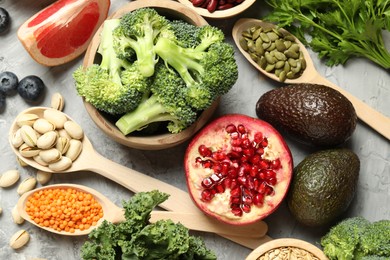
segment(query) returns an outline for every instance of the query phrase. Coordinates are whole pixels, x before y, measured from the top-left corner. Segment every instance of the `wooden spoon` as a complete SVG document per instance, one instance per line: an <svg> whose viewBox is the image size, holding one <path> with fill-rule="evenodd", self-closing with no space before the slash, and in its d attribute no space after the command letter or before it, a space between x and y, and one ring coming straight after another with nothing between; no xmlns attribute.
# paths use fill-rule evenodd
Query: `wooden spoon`
<svg viewBox="0 0 390 260"><path fill-rule="evenodd" d="M263 221L262 225L242 227L234 226L227 228L223 223L211 219L206 216L194 218L193 214L184 212L152 211L151 214L150 222L154 223L161 219L170 219L176 223L179 222L191 230L216 233L239 236L257 237L259 238L265 236L267 231L267 226ZM104 215L102 219L99 220L98 225L99 225L105 220L114 223L125 222L124 209L117 206L106 197L100 193L93 189L82 185L70 184L54 184L32 190L23 194L18 201L17 208L21 217L35 225L51 232L63 235L73 236L86 235L90 233L96 226L93 226L86 230L77 230L73 233L64 231L60 232L53 229L41 226L35 223L30 217L25 210L25 205L28 199L32 194L41 190L58 188L63 189L72 188L93 195L95 199L99 202L102 207Z"/></svg>
<svg viewBox="0 0 390 260"><path fill-rule="evenodd" d="M303 53L307 64L306 68L301 76L295 79L286 79L284 83L293 84L304 83L321 84L332 88L338 91L348 98L353 105L359 118L383 136L390 140L390 118L375 110L362 101L352 95L348 92L322 77L315 68L312 60L305 46L296 38L296 42L300 45L300 49ZM268 77L276 81L280 81L276 75L268 72L263 69L250 57L249 53L242 49L239 42L242 37L242 32L254 26L261 26L264 28L273 28L278 27L271 23L264 22L258 19L242 18L236 22L232 30L232 36L238 48L247 60L261 72ZM283 33L291 35L290 33L282 29Z"/></svg>
<svg viewBox="0 0 390 260"><path fill-rule="evenodd" d="M156 189L171 195L168 199L159 206L167 210L178 212L184 212L192 214L194 219L201 219L206 216L195 206L188 193L176 187L149 176L136 171L109 160L96 152L85 134L82 140L83 148L81 153L78 158L74 161L71 167L60 173L67 173L86 170L95 172L125 187L133 192L150 191ZM18 157L27 164L39 170L50 172L54 172L47 167L41 165L32 159L23 157L16 148L12 145L11 139L18 127L16 118L9 130L9 140L11 144L11 148ZM229 236L225 234L218 234L237 243L253 249L263 243L264 241L249 237ZM44 110L52 108L42 107L32 107L21 112L18 116L27 113L32 113L42 117ZM251 226L263 226L266 224L261 221L248 225ZM224 224L227 230L232 227L228 224ZM69 120L73 120L69 116L65 114Z"/></svg>

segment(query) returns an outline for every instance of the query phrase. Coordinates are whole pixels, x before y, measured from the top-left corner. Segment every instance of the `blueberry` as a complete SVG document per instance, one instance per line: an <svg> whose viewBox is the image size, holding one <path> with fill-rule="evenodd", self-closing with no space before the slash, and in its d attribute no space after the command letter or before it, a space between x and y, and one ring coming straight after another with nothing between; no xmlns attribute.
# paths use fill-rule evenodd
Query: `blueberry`
<svg viewBox="0 0 390 260"><path fill-rule="evenodd" d="M21 80L20 80L18 85L17 90L20 96L25 100L29 102L37 102L41 97L44 91L44 87L45 87L44 83L39 77L34 75L29 75L31 76L27 76Z"/></svg>
<svg viewBox="0 0 390 260"><path fill-rule="evenodd" d="M13 94L16 93L17 88L18 84L18 78L14 73L7 71L0 73L0 92L2 92L6 95L8 95L8 96Z"/></svg>
<svg viewBox="0 0 390 260"><path fill-rule="evenodd" d="M5 94L2 92L0 92L0 113L4 111L6 103L6 101L5 103L6 98Z"/></svg>
<svg viewBox="0 0 390 260"><path fill-rule="evenodd" d="M10 24L10 18L9 14L5 9L0 7L0 33L2 33L6 31L9 28Z"/></svg>

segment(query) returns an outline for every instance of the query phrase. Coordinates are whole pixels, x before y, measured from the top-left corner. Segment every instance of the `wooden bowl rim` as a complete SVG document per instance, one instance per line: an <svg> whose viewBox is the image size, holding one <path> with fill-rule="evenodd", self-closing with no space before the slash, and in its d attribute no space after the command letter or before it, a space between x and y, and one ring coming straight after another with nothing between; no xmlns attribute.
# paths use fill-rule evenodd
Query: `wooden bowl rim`
<svg viewBox="0 0 390 260"><path fill-rule="evenodd" d="M146 150L159 150L169 148L175 146L184 142L191 138L195 133L207 123L218 106L219 104L219 99L214 102L209 108L201 113L197 121L186 129L177 134L165 133L157 135L147 136L139 136L123 135L120 130L92 105L83 98L83 102L86 109L91 118L98 127L106 134L114 140L119 143L129 147ZM199 26L208 24L205 19L193 10L180 3L169 0L141 0L130 2L121 7L110 15L107 19L117 18L128 12L145 7L150 7L173 12L184 19L187 18L192 22ZM95 61L95 54L98 48L100 40L100 33L102 29L102 24L93 37L86 51L82 66L87 67Z"/></svg>
<svg viewBox="0 0 390 260"><path fill-rule="evenodd" d="M229 9L223 10L217 10L212 13L209 12L206 8L196 7L192 5L192 3L188 0L177 0L181 3L194 10L199 14L204 17L219 19L232 17L241 13L248 9L250 6L256 2L256 0L246 0L242 2L242 3Z"/></svg>
<svg viewBox="0 0 390 260"><path fill-rule="evenodd" d="M281 238L279 239L275 239L265 243L261 245L255 249L247 256L246 260L255 260L265 253L271 250L281 247L289 246L299 248L307 251L313 254L313 255L321 260L328 260L328 259L323 252L323 251L314 245L310 243L303 240L292 238Z"/></svg>

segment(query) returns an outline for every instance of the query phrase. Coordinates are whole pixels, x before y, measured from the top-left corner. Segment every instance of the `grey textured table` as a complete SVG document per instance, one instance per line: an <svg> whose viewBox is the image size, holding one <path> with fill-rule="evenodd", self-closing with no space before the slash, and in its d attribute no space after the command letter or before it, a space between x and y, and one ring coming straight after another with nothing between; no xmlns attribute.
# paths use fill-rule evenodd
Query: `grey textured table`
<svg viewBox="0 0 390 260"><path fill-rule="evenodd" d="M91 120L83 106L82 100L76 93L71 74L81 63L82 57L65 65L49 68L39 65L31 59L18 40L16 34L18 27L28 18L52 2L48 0L33 1L21 0L0 0L0 6L6 8L12 16L12 28L7 34L0 37L0 71L12 71L20 78L32 74L40 76L44 81L47 87L45 98L39 105L49 106L51 94L59 91L65 98L65 111L81 125L99 153L116 162L172 184L182 189L186 189L183 171L183 154L186 147L186 143L166 151L143 151L129 148L116 143L102 133ZM390 142L365 125L360 121L354 135L345 145L357 153L361 161L360 179L356 196L345 216L363 216L370 220L390 219ZM79 249L86 238L69 238L51 234L41 230L26 222L20 226L12 223L11 210L19 198L15 186L8 189L0 189L0 207L4 208L0 220L0 259L27 259L40 258L58 260L80 258ZM326 67L311 51L317 70L329 80L347 90L385 115L390 116L390 77L387 71L363 59L353 59L344 66ZM231 91L223 97L215 116L228 113L242 113L255 117L255 103L262 94L278 86L275 82L268 80L257 71L237 52L236 56L239 66L239 79ZM0 173L10 169L19 169L23 180L29 175L34 176L36 171L30 168L22 168L15 159L7 140L9 128L17 113L30 106L16 94L7 100L7 108L0 116ZM326 228L312 229L297 224L292 217L283 203L275 213L266 219L269 226L269 235L274 238L291 237L303 239L318 245L319 238L326 232ZM82 184L94 188L105 195L118 205L133 194L115 183L91 172L81 172L76 174L57 174L51 179L51 184L64 182ZM199 232L211 249L215 250L219 259L243 259L249 254L250 250L218 236ZM8 246L11 235L21 228L25 229L31 234L31 240L23 249L15 251ZM295 165L313 150L291 140L287 140L293 154ZM238 17L217 21L209 20L209 22L224 29L229 41L232 26ZM239 16L260 18L265 4L261 1L257 1L250 10ZM112 0L110 13L129 1L124 0ZM390 48L390 35L386 34L386 42Z"/></svg>

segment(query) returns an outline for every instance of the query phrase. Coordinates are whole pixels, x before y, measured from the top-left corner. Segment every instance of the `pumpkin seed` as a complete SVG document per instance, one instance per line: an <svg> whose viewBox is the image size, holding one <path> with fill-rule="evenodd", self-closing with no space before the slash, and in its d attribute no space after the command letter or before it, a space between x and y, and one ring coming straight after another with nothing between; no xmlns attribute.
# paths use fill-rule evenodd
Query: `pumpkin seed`
<svg viewBox="0 0 390 260"><path fill-rule="evenodd" d="M12 249L18 249L22 247L27 244L30 238L29 233L25 230L19 230L10 238L10 242L9 243Z"/></svg>

